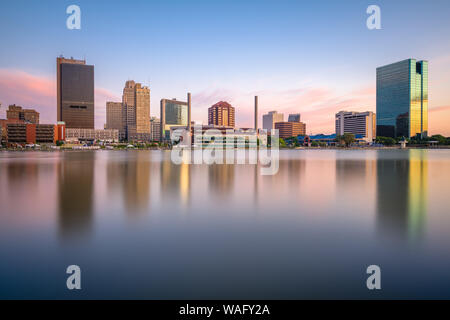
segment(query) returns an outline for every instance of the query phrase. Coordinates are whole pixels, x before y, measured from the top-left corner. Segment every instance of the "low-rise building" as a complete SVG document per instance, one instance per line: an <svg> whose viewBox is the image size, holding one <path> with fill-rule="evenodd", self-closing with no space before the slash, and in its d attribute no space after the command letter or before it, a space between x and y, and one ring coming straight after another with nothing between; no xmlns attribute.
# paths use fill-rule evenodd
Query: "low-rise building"
<svg viewBox="0 0 450 320"><path fill-rule="evenodd" d="M7 126L7 144L50 144L56 143L58 136L58 128L56 125L48 124L39 124L17 123L8 123Z"/></svg>
<svg viewBox="0 0 450 320"><path fill-rule="evenodd" d="M115 129L95 129L73 128L66 128L66 140L71 142L78 141L96 141L98 140L108 142L119 142L119 130Z"/></svg>
<svg viewBox="0 0 450 320"><path fill-rule="evenodd" d="M302 122L278 122L276 123L275 124L275 129L279 129L279 137L285 139L291 137L302 135L306 135L306 124Z"/></svg>
<svg viewBox="0 0 450 320"><path fill-rule="evenodd" d="M376 117L374 113L369 111L365 112L355 112L341 111L335 115L336 134L341 136L345 133L351 133L355 135L355 136L360 135L364 138L366 142L371 143L376 137Z"/></svg>
<svg viewBox="0 0 450 320"><path fill-rule="evenodd" d="M36 111L32 109L24 109L20 106L12 105L11 104L6 112L8 121L9 120L18 120L22 121L26 123L37 124L39 124L39 118L40 114Z"/></svg>

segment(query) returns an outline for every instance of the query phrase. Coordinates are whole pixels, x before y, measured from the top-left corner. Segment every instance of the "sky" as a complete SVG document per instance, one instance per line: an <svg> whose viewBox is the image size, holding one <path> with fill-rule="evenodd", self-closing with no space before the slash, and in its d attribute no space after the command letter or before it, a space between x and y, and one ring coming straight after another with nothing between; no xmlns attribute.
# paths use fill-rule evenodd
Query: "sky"
<svg viewBox="0 0 450 320"><path fill-rule="evenodd" d="M309 134L334 133L334 114L340 110L357 111L376 111L376 67L410 58L429 61L429 132L450 136L450 78L450 0L421 1L409 0L286 1L258 0L191 0L136 0L132 2L123 0L17 0L0 2L0 118L4 118L6 107L14 103L41 112L41 123L56 123L56 57L60 55L82 59L95 66L96 128L102 128L105 121L106 101L120 101L125 82L131 79L151 87L151 115L159 117L159 103L162 98L186 99L187 92L191 92L193 100L192 120L207 122L207 108L219 101L229 101L236 109L236 126L253 127L253 96L259 95L260 115L272 110L284 112L286 120L289 113L301 113ZM81 30L68 30L66 8L73 3L81 8ZM381 10L381 30L369 30L366 25L368 5L377 4Z"/></svg>

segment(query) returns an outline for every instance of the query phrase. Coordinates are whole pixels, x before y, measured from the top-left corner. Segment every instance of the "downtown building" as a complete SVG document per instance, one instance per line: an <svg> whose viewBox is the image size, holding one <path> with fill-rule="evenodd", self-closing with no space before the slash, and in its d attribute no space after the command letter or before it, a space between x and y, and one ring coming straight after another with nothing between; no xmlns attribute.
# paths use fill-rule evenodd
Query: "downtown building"
<svg viewBox="0 0 450 320"><path fill-rule="evenodd" d="M132 80L126 82L123 92L122 101L122 125L120 130L121 132L120 136L125 136L127 140L142 140L147 141L151 140L150 117L150 89L145 86Z"/></svg>
<svg viewBox="0 0 450 320"><path fill-rule="evenodd" d="M170 137L171 131L180 128L188 128L188 133L190 130L190 94L188 94L188 101L186 102L175 99L162 99L160 102L160 113L161 117L160 122L160 137L161 141L170 141Z"/></svg>
<svg viewBox="0 0 450 320"><path fill-rule="evenodd" d="M27 144L53 144L61 140L61 141L65 139L65 126L62 122L56 125L50 124L42 124L20 123L7 123L7 138L6 140L8 144L18 144L22 145Z"/></svg>
<svg viewBox="0 0 450 320"><path fill-rule="evenodd" d="M57 122L64 122L67 128L77 128L94 129L94 115L95 111L94 104L94 66L90 65L86 65L86 60L67 59L61 56L57 58Z"/></svg>
<svg viewBox="0 0 450 320"><path fill-rule="evenodd" d="M369 111L365 112L355 112L339 111L335 116L335 128L336 136L341 136L345 133L349 133L354 134L356 138L362 139L369 143L371 143L376 137L376 118L374 113Z"/></svg>
<svg viewBox="0 0 450 320"><path fill-rule="evenodd" d="M306 124L300 121L300 114L291 114L288 119L290 120L287 122L281 121L283 122L276 122L275 125L275 129L279 130L279 137L283 139L300 136L306 136Z"/></svg>
<svg viewBox="0 0 450 320"><path fill-rule="evenodd" d="M16 120L17 122L21 122L35 124L39 124L39 119L40 113L32 109L24 109L20 106L12 105L11 104L6 112L7 118L7 120Z"/></svg>
<svg viewBox="0 0 450 320"><path fill-rule="evenodd" d="M106 122L105 127L104 125L105 130L118 130L119 134L119 140L126 140L126 133L124 129L123 118L123 107L121 102L106 102Z"/></svg>
<svg viewBox="0 0 450 320"><path fill-rule="evenodd" d="M228 127L235 128L235 108L228 103L223 101L221 101L211 106L208 110L208 125Z"/></svg>
<svg viewBox="0 0 450 320"><path fill-rule="evenodd" d="M280 122L284 122L284 115L283 113L279 113L276 111L271 111L267 114L263 115L263 129L267 131L267 133L270 133L274 128L275 130L275 123Z"/></svg>
<svg viewBox="0 0 450 320"><path fill-rule="evenodd" d="M150 121L151 139L153 141L160 141L161 139L161 120L155 117L151 117Z"/></svg>
<svg viewBox="0 0 450 320"><path fill-rule="evenodd" d="M408 138L417 136L424 137L428 135L428 61L418 61L414 59L408 59L399 62L377 68L376 72L377 82L376 105L376 114L377 136L399 138L403 137Z"/></svg>

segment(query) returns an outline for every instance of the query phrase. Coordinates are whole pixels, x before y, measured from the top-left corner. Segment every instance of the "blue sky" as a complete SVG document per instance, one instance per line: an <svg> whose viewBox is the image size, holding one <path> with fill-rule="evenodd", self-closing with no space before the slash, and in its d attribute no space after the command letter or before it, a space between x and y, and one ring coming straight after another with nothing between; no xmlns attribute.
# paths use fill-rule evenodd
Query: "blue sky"
<svg viewBox="0 0 450 320"><path fill-rule="evenodd" d="M285 113L300 111L312 132L332 132L334 112L340 109L363 110L375 110L375 67L411 57L430 60L430 107L445 113L450 103L450 98L447 93L450 57L450 0L421 1L263 1L171 1L136 0L132 2L112 0L66 1L58 0L0 2L0 71L4 78L0 85L0 100L5 105L17 101L23 104L28 102L42 108L43 118L52 118L56 101L41 99L21 101L21 97L15 97L7 88L9 75L19 71L37 81L41 79L55 81L56 57L61 54L67 57L86 58L88 63L95 65L95 84L99 91L96 109L96 125L101 128L104 115L104 100L119 99L125 80L132 79L151 86L151 114L159 117L159 99L164 98L184 98L187 91L193 92L194 116L199 120L206 120L206 108L220 100L227 100L237 108L237 125L251 125L252 95L259 94L263 112L277 108ZM66 8L72 4L80 5L82 15L82 30L67 30L66 25ZM381 7L382 30L367 30L366 25L366 9L371 3ZM438 127L447 130L436 121Z"/></svg>

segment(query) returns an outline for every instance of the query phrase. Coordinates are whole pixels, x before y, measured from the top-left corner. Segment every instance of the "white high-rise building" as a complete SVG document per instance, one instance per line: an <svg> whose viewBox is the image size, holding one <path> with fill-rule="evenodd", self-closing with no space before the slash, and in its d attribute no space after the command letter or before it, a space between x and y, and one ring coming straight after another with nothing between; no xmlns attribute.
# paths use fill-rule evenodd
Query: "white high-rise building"
<svg viewBox="0 0 450 320"><path fill-rule="evenodd" d="M335 115L336 135L344 135L344 133L351 133L356 136L360 135L364 140L368 142L372 142L376 137L376 118L374 113L369 111L365 112L356 112L340 111Z"/></svg>

